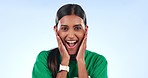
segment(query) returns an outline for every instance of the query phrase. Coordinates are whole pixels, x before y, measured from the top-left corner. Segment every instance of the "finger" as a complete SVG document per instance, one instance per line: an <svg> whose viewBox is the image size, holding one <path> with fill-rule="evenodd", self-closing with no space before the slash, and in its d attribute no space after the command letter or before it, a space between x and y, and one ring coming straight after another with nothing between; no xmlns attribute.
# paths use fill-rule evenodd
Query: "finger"
<svg viewBox="0 0 148 78"><path fill-rule="evenodd" d="M61 53L62 58L65 57L69 57L68 51L67 51L65 46L64 45L60 37L58 36L57 35L58 44L60 55Z"/></svg>
<svg viewBox="0 0 148 78"><path fill-rule="evenodd" d="M85 31L85 36L89 35L88 34L88 26L86 26Z"/></svg>
<svg viewBox="0 0 148 78"><path fill-rule="evenodd" d="M58 44L59 46L63 46L63 44L60 37L58 35L56 36L57 38Z"/></svg>
<svg viewBox="0 0 148 78"><path fill-rule="evenodd" d="M57 36L56 35L58 44L60 55L63 50L62 47L63 46L61 40L59 36Z"/></svg>
<svg viewBox="0 0 148 78"><path fill-rule="evenodd" d="M87 37L85 36L82 42L80 48L79 46L79 50L77 56L79 58L83 58L86 50L86 41Z"/></svg>
<svg viewBox="0 0 148 78"><path fill-rule="evenodd" d="M82 42L80 47L79 48L79 52L81 52L85 50L86 50L86 43L87 37L84 37L83 41Z"/></svg>
<svg viewBox="0 0 148 78"><path fill-rule="evenodd" d="M59 48L61 48L66 49L60 37L58 35L57 37Z"/></svg>
<svg viewBox="0 0 148 78"><path fill-rule="evenodd" d="M87 30L86 32L86 36L85 34L84 40L85 48L86 46L87 40L88 32Z"/></svg>
<svg viewBox="0 0 148 78"><path fill-rule="evenodd" d="M87 36L84 38L83 47L86 48Z"/></svg>
<svg viewBox="0 0 148 78"><path fill-rule="evenodd" d="M86 34L82 42L82 45L85 45L87 40L87 36Z"/></svg>

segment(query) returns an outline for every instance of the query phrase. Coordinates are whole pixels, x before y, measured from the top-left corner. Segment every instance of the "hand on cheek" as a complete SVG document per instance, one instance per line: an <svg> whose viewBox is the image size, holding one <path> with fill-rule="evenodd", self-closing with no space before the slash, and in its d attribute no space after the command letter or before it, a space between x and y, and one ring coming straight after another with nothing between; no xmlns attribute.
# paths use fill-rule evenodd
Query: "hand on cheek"
<svg viewBox="0 0 148 78"><path fill-rule="evenodd" d="M67 50L66 49L66 48L63 43L59 35L58 36L57 28L55 26L54 29L56 36L58 44L58 46L60 53L62 57L62 63L66 65L67 65L67 61L69 63L68 61L70 60L70 57Z"/></svg>
<svg viewBox="0 0 148 78"><path fill-rule="evenodd" d="M86 32L82 42L80 47L79 48L78 55L77 53L76 60L78 61L79 60L83 60L84 62L84 57L86 49L87 36L87 32Z"/></svg>

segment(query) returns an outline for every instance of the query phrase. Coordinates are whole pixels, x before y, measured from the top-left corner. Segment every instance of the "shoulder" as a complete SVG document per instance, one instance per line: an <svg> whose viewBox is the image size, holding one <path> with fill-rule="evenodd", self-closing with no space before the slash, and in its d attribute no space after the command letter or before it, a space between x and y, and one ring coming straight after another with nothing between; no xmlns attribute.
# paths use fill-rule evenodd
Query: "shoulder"
<svg viewBox="0 0 148 78"><path fill-rule="evenodd" d="M107 62L106 58L102 55L95 52L94 52L87 50L85 54L85 59L88 72L89 75L93 78L107 78Z"/></svg>
<svg viewBox="0 0 148 78"><path fill-rule="evenodd" d="M95 52L89 51L91 50L86 50L86 56L89 57L93 57L106 59L104 56Z"/></svg>
<svg viewBox="0 0 148 78"><path fill-rule="evenodd" d="M48 55L49 51L44 50L42 51L37 55L39 56L43 56Z"/></svg>
<svg viewBox="0 0 148 78"><path fill-rule="evenodd" d="M58 48L53 48L55 49L48 50L44 50L39 53L37 57L37 59L46 60L47 60L48 57L52 57L59 54L58 52L59 52Z"/></svg>
<svg viewBox="0 0 148 78"><path fill-rule="evenodd" d="M95 52L94 52L87 50L86 49L85 59L91 61L95 62L95 63L99 62L103 62L107 64L107 62L106 58L102 55Z"/></svg>
<svg viewBox="0 0 148 78"><path fill-rule="evenodd" d="M46 60L48 56L49 52L50 51L44 51L46 50L42 51L37 55L36 61Z"/></svg>
<svg viewBox="0 0 148 78"><path fill-rule="evenodd" d="M41 51L37 56L36 61L33 68L32 74L32 78L51 78L52 77L52 73L51 72L48 68L47 59L49 52L50 51Z"/></svg>

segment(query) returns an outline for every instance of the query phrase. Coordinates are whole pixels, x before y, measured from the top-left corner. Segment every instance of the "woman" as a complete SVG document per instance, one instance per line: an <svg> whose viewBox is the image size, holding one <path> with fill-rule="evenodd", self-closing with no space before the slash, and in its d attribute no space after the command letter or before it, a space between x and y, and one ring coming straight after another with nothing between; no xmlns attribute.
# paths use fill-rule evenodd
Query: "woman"
<svg viewBox="0 0 148 78"><path fill-rule="evenodd" d="M57 11L56 22L56 26L55 24L54 29L56 36L58 44L58 48L53 49L49 51L41 51L37 57L36 62L35 62L32 74L32 78L78 78L76 77L81 78L107 78L107 62L105 58L103 56L93 52L86 50L86 45L88 28L87 23L86 16L84 10L79 5L75 4L67 4L63 6Z"/></svg>

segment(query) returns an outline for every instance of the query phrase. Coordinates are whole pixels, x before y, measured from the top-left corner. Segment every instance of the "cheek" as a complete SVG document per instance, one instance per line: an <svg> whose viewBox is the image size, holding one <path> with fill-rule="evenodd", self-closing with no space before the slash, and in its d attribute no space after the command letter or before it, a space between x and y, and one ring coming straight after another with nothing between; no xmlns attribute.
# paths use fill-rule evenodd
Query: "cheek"
<svg viewBox="0 0 148 78"><path fill-rule="evenodd" d="M66 33L64 32L59 31L58 33L62 40L63 39L64 39L66 35Z"/></svg>
<svg viewBox="0 0 148 78"><path fill-rule="evenodd" d="M82 33L76 33L77 37L81 40L82 40L84 36L84 32L80 32Z"/></svg>

